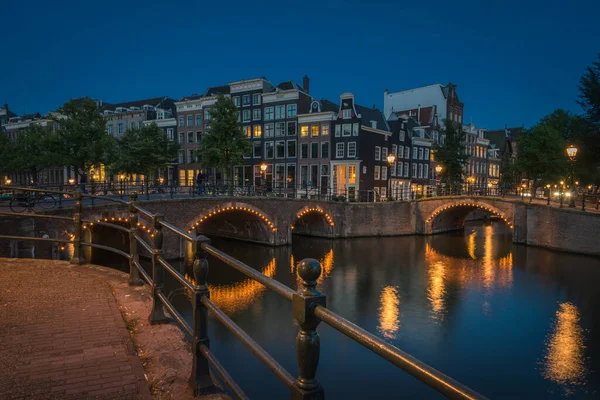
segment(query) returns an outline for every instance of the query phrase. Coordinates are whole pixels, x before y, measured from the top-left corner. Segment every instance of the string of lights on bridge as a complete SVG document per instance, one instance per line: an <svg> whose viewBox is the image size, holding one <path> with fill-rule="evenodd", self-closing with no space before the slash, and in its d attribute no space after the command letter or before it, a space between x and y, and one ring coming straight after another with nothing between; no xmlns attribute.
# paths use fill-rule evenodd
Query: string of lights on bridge
<svg viewBox="0 0 600 400"><path fill-rule="evenodd" d="M187 232L190 233L194 230L201 224L210 218L217 215L225 212L234 211L242 211L247 212L253 214L264 221L274 233L277 229L269 218L260 212L248 207L236 206L227 206L229 207L218 208L202 216L189 228Z"/></svg>
<svg viewBox="0 0 600 400"><path fill-rule="evenodd" d="M297 219L301 218L305 215L311 213L319 213L323 215L327 221L330 226L333 227L334 223L331 216L327 213L321 208L317 207L313 207L315 208L309 208L305 209L297 215ZM291 228L293 231L294 227L292 224Z"/></svg>
<svg viewBox="0 0 600 400"><path fill-rule="evenodd" d="M429 223L437 216L443 212L449 209L459 207L473 207L483 209L502 219L512 230L513 225L509 222L507 218L489 207L479 204L471 203L467 203L463 202L463 203L452 204L443 207L434 212L425 222Z"/></svg>

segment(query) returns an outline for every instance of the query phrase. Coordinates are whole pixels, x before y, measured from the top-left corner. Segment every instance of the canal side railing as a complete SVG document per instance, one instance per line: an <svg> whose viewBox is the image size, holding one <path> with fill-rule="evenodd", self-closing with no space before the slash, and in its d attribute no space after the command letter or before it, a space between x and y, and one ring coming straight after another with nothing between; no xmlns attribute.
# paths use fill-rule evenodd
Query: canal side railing
<svg viewBox="0 0 600 400"><path fill-rule="evenodd" d="M321 322L329 325L341 333L449 398L456 399L485 399L481 395L340 316L326 307L326 296L317 290L317 281L322 273L320 263L314 259L303 259L297 267L301 288L296 291L269 277L210 245L210 239L204 236L192 236L166 221L163 215L150 213L137 202L137 194L132 193L129 201L75 192L64 192L41 189L16 188L20 190L74 196L73 217L31 213L0 212L4 216L11 216L72 221L74 232L71 240L10 235L0 235L0 239L11 240L29 240L73 245L73 253L70 262L76 265L85 264L82 247L98 248L118 254L129 260L129 285L141 285L145 280L152 288L152 308L148 318L151 325L170 321L164 310L165 308L192 344L193 362L189 383L192 387L195 395L218 392L218 388L213 379L213 373L233 397L240 399L248 398L211 351L208 333L208 314L210 313L259 359L284 384L290 389L290 399L316 400L324 398L325 390L316 377L320 354L320 339L317 327ZM296 340L296 355L299 374L296 378L280 364L212 301L207 283L209 268L208 256L214 257L271 290L292 303L292 314L299 328ZM194 256L192 281L187 279L163 257L164 229L192 244ZM108 221L87 221L82 218L82 199L87 197L110 201L129 207L128 228ZM83 241L84 224L106 226L128 233L130 241L129 252L100 244ZM164 292L165 271L177 280L191 294L192 320L191 326L176 309ZM151 220L154 231L151 244L138 234L139 214ZM150 276L139 263L138 244L151 255L152 272Z"/></svg>

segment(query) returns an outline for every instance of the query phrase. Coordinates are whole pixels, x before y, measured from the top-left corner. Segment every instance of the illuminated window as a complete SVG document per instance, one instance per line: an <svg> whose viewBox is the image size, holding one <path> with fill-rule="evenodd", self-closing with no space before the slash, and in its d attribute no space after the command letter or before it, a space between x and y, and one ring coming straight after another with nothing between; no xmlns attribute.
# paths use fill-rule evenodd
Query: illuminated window
<svg viewBox="0 0 600 400"><path fill-rule="evenodd" d="M308 137L308 127L307 125L303 125L302 127L301 125L301 137Z"/></svg>
<svg viewBox="0 0 600 400"><path fill-rule="evenodd" d="M382 166L381 169L381 180L387 180L387 168L386 166Z"/></svg>
<svg viewBox="0 0 600 400"><path fill-rule="evenodd" d="M252 131L251 132L251 127L249 126L244 126L243 129L245 136L250 137L251 137Z"/></svg>
<svg viewBox="0 0 600 400"><path fill-rule="evenodd" d="M253 135L256 139L257 138L262 136L262 129L261 125L254 125L253 130Z"/></svg>
<svg viewBox="0 0 600 400"><path fill-rule="evenodd" d="M317 125L312 125L311 128L311 136L314 137L318 137L319 135L319 126Z"/></svg>
<svg viewBox="0 0 600 400"><path fill-rule="evenodd" d="M349 173L348 179L348 183L351 184L355 184L356 182L356 167L354 164L350 164L348 170L349 170L348 175Z"/></svg>
<svg viewBox="0 0 600 400"><path fill-rule="evenodd" d="M374 169L374 179L376 180L380 180L380 166L375 166Z"/></svg>
<svg viewBox="0 0 600 400"><path fill-rule="evenodd" d="M321 135L324 136L328 136L329 134L329 125L321 125Z"/></svg>
<svg viewBox="0 0 600 400"><path fill-rule="evenodd" d="M186 171L182 169L180 169L179 172L179 185L184 186L186 185Z"/></svg>

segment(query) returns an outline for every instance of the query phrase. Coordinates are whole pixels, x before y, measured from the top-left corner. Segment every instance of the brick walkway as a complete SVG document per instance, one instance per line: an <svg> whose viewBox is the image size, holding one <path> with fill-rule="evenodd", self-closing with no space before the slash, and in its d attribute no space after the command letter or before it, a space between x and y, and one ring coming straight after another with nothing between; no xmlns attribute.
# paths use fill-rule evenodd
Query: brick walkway
<svg viewBox="0 0 600 400"><path fill-rule="evenodd" d="M88 398L111 399L150 399L150 392L146 383L143 369L110 289L104 281L61 262L44 260L0 259L0 397L5 400L30 398L41 399L79 399Z"/></svg>

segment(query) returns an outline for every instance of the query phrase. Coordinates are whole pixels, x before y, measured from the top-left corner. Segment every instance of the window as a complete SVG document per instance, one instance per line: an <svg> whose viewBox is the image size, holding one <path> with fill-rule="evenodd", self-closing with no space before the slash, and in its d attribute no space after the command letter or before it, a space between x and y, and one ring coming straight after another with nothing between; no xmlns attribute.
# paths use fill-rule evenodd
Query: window
<svg viewBox="0 0 600 400"><path fill-rule="evenodd" d="M251 137L251 127L249 126L244 126L242 129L245 136L247 137Z"/></svg>
<svg viewBox="0 0 600 400"><path fill-rule="evenodd" d="M262 136L262 129L261 125L254 125L253 128L253 136L256 138L258 138Z"/></svg>
<svg viewBox="0 0 600 400"><path fill-rule="evenodd" d="M121 135L124 133L124 124L122 123L118 123L118 134Z"/></svg>
<svg viewBox="0 0 600 400"><path fill-rule="evenodd" d="M318 137L319 135L319 126L317 125L312 125L311 128L311 136L314 137Z"/></svg>
<svg viewBox="0 0 600 400"><path fill-rule="evenodd" d="M233 101L235 106L238 107L240 106L240 98L239 96L235 96L234 98L233 96Z"/></svg>
<svg viewBox="0 0 600 400"><path fill-rule="evenodd" d="M358 123L354 123L352 127L353 131L353 136L359 136L359 125Z"/></svg>
<svg viewBox="0 0 600 400"><path fill-rule="evenodd" d="M250 95L243 95L242 105L245 106L249 106L250 104Z"/></svg>
<svg viewBox="0 0 600 400"><path fill-rule="evenodd" d="M270 138L274 136L274 124L266 124L265 127L265 136L266 138Z"/></svg>
<svg viewBox="0 0 600 400"><path fill-rule="evenodd" d="M387 161L388 149L387 147L382 147L381 153L381 157L382 161Z"/></svg>
<svg viewBox="0 0 600 400"><path fill-rule="evenodd" d="M193 115L189 114L188 116L187 114L187 126L190 127L188 126L193 126Z"/></svg>
<svg viewBox="0 0 600 400"><path fill-rule="evenodd" d="M380 171L381 167L379 166L375 166L374 169L374 179L376 180L380 180Z"/></svg>
<svg viewBox="0 0 600 400"><path fill-rule="evenodd" d="M408 177L409 175L409 163L405 162L404 165L404 177Z"/></svg>
<svg viewBox="0 0 600 400"><path fill-rule="evenodd" d="M252 142L252 157L257 158L261 158L262 156L262 143L260 142Z"/></svg>
<svg viewBox="0 0 600 400"><path fill-rule="evenodd" d="M211 119L210 114L210 109L205 109L204 114L204 119L205 121L209 121Z"/></svg>
<svg viewBox="0 0 600 400"><path fill-rule="evenodd" d="M279 105L281 106L276 106L276 113L275 118L278 119L284 119L285 117L285 106L283 105Z"/></svg>
<svg viewBox="0 0 600 400"><path fill-rule="evenodd" d="M290 118L296 117L297 113L297 105L295 104L291 104L287 105L287 117Z"/></svg>
<svg viewBox="0 0 600 400"><path fill-rule="evenodd" d="M194 162L194 157L193 150L188 150L188 162L190 163Z"/></svg>
<svg viewBox="0 0 600 400"><path fill-rule="evenodd" d="M253 94L252 97L252 104L255 105L260 105L261 103L261 99L260 94Z"/></svg>
<svg viewBox="0 0 600 400"><path fill-rule="evenodd" d="M423 148L419 148L419 159L422 160L423 160L423 157L424 153Z"/></svg>
<svg viewBox="0 0 600 400"><path fill-rule="evenodd" d="M416 159L417 159L418 152L418 148L417 147L413 147L413 157L411 158Z"/></svg>
<svg viewBox="0 0 600 400"><path fill-rule="evenodd" d="M391 152L395 157L397 154L397 145L393 144L392 143L391 150L392 148Z"/></svg>
<svg viewBox="0 0 600 400"><path fill-rule="evenodd" d="M290 121L288 122L287 123L287 135L290 136L296 136L297 123L294 121Z"/></svg>
<svg viewBox="0 0 600 400"><path fill-rule="evenodd" d="M179 150L178 158L178 162L181 164L183 164L185 163L184 152L183 150Z"/></svg>
<svg viewBox="0 0 600 400"><path fill-rule="evenodd" d="M197 126L201 126L202 121L201 120L201 114L195 114L196 127Z"/></svg>
<svg viewBox="0 0 600 400"><path fill-rule="evenodd" d="M285 122L278 122L276 123L275 124L275 135L276 137L280 137L285 136Z"/></svg>
<svg viewBox="0 0 600 400"><path fill-rule="evenodd" d="M131 123L131 128L134 129L135 129L137 124L135 123L137 122L133 121Z"/></svg>
<svg viewBox="0 0 600 400"><path fill-rule="evenodd" d="M319 143L315 142L313 143L311 143L311 158L318 158L319 156L318 152L319 148Z"/></svg>
<svg viewBox="0 0 600 400"><path fill-rule="evenodd" d="M329 158L329 142L324 142L322 143L321 144L321 158Z"/></svg>
<svg viewBox="0 0 600 400"><path fill-rule="evenodd" d="M276 164L275 169L275 181L279 186L280 187L284 187L285 183L285 164Z"/></svg>
<svg viewBox="0 0 600 400"><path fill-rule="evenodd" d="M342 136L351 136L351 132L352 126L351 124L343 124L342 127Z"/></svg>
<svg viewBox="0 0 600 400"><path fill-rule="evenodd" d="M308 166L301 166L301 172L300 176L301 184L303 188L306 188L308 180Z"/></svg>
<svg viewBox="0 0 600 400"><path fill-rule="evenodd" d="M350 119L352 114L351 110L349 109L345 109L347 110L343 110L343 119Z"/></svg>
<svg viewBox="0 0 600 400"><path fill-rule="evenodd" d="M300 158L303 159L307 159L308 157L308 145L307 143L303 143L302 145L301 143L301 153Z"/></svg>
<svg viewBox="0 0 600 400"><path fill-rule="evenodd" d="M261 109L256 109L252 110L252 118L254 121L261 120Z"/></svg>
<svg viewBox="0 0 600 400"><path fill-rule="evenodd" d="M329 174L329 165L325 164L326 165L321 165L321 176L328 176Z"/></svg>
<svg viewBox="0 0 600 400"><path fill-rule="evenodd" d="M344 143L337 143L336 146L336 158L343 158L344 156Z"/></svg>
<svg viewBox="0 0 600 400"><path fill-rule="evenodd" d="M143 126L143 121L139 121L138 124L138 128L140 128L140 130Z"/></svg>
<svg viewBox="0 0 600 400"><path fill-rule="evenodd" d="M348 157L351 158L356 157L356 142L348 142Z"/></svg>
<svg viewBox="0 0 600 400"><path fill-rule="evenodd" d="M428 179L429 177L429 166L428 164L424 164L423 169L423 177Z"/></svg>
<svg viewBox="0 0 600 400"><path fill-rule="evenodd" d="M380 196L384 198L388 197L387 196L387 188L385 187L381 187L380 192Z"/></svg>
<svg viewBox="0 0 600 400"><path fill-rule="evenodd" d="M274 111L273 107L266 107L264 113L264 119L267 120L273 120L274 118Z"/></svg>
<svg viewBox="0 0 600 400"><path fill-rule="evenodd" d="M287 158L295 158L296 156L296 140L288 140L287 143Z"/></svg>
<svg viewBox="0 0 600 400"><path fill-rule="evenodd" d="M287 164L287 183L288 187L295 187L296 177L296 164Z"/></svg>
<svg viewBox="0 0 600 400"><path fill-rule="evenodd" d="M265 142L265 158L268 159L272 159L274 156L274 142Z"/></svg>
<svg viewBox="0 0 600 400"><path fill-rule="evenodd" d="M303 125L302 127L301 125L301 137L308 137L308 127L307 125Z"/></svg>
<svg viewBox="0 0 600 400"><path fill-rule="evenodd" d="M329 134L329 125L321 125L321 136L328 136Z"/></svg>
<svg viewBox="0 0 600 400"><path fill-rule="evenodd" d="M424 158L425 160L429 160L430 158L430 151L429 149L425 149L424 152Z"/></svg>
<svg viewBox="0 0 600 400"><path fill-rule="evenodd" d="M168 140L174 141L175 139L174 133L174 129L172 128L168 128L167 131L167 136Z"/></svg>
<svg viewBox="0 0 600 400"><path fill-rule="evenodd" d="M340 137L341 133L341 125L335 125L335 137Z"/></svg>
<svg viewBox="0 0 600 400"><path fill-rule="evenodd" d="M179 136L179 142L180 144L184 144L185 142L185 135L184 133L180 133Z"/></svg>
<svg viewBox="0 0 600 400"><path fill-rule="evenodd" d="M381 180L387 180L387 168L386 166L382 166L381 169Z"/></svg>
<svg viewBox="0 0 600 400"><path fill-rule="evenodd" d="M417 178L417 164L412 164L412 178Z"/></svg>
<svg viewBox="0 0 600 400"><path fill-rule="evenodd" d="M178 117L179 121L179 127L183 127L184 125L184 116L180 116Z"/></svg>
<svg viewBox="0 0 600 400"><path fill-rule="evenodd" d="M241 111L236 111L237 118L237 122L241 122Z"/></svg>
<svg viewBox="0 0 600 400"><path fill-rule="evenodd" d="M108 132L109 134L113 134L114 132L114 128L113 124L109 124L108 127Z"/></svg>
<svg viewBox="0 0 600 400"><path fill-rule="evenodd" d="M285 141L276 141L276 158L285 158Z"/></svg>
<svg viewBox="0 0 600 400"><path fill-rule="evenodd" d="M419 178L423 178L423 164L418 164L418 176Z"/></svg>
<svg viewBox="0 0 600 400"><path fill-rule="evenodd" d="M348 167L348 183L351 184L355 184L356 182L356 165L354 164L349 164Z"/></svg>
<svg viewBox="0 0 600 400"><path fill-rule="evenodd" d="M196 132L196 142L199 143L201 142L201 134L202 136L201 132Z"/></svg>
<svg viewBox="0 0 600 400"><path fill-rule="evenodd" d="M187 137L187 142L189 143L193 143L194 141L194 132L188 132Z"/></svg>
<svg viewBox="0 0 600 400"><path fill-rule="evenodd" d="M251 111L249 110L244 110L243 113L243 121L246 122L250 121L251 119Z"/></svg>
<svg viewBox="0 0 600 400"><path fill-rule="evenodd" d="M376 161L380 161L381 159L381 147L379 146L375 146L375 159Z"/></svg>
<svg viewBox="0 0 600 400"><path fill-rule="evenodd" d="M403 175L403 164L404 163L400 162L398 163L397 164L396 171L396 175L400 177L404 176Z"/></svg>

